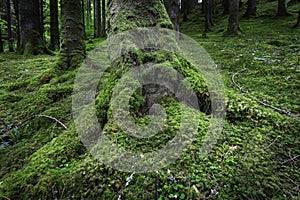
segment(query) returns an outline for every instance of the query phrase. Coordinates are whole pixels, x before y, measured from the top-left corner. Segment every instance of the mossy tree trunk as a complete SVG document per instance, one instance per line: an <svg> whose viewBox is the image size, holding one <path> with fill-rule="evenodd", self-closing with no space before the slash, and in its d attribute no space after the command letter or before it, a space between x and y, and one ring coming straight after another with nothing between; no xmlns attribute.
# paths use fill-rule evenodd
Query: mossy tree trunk
<svg viewBox="0 0 300 200"><path fill-rule="evenodd" d="M101 32L101 37L105 37L106 35L106 1L104 0L102 0L102 7L101 5L102 13L102 17Z"/></svg>
<svg viewBox="0 0 300 200"><path fill-rule="evenodd" d="M238 35L240 31L239 24L238 16L239 6L239 1L237 0L230 0L229 13L228 27L227 32L228 35Z"/></svg>
<svg viewBox="0 0 300 200"><path fill-rule="evenodd" d="M18 0L13 0L14 11L15 17L15 24L14 24L16 27L16 34L17 44L17 48L15 49L19 49L21 41L20 30L20 23L19 8Z"/></svg>
<svg viewBox="0 0 300 200"><path fill-rule="evenodd" d="M41 29L40 18L40 4L39 0L20 0L19 3L20 24L21 32L21 41L20 46L18 50L21 54L25 53L28 54L32 54L34 55L44 53L49 53L45 45L42 37L40 27Z"/></svg>
<svg viewBox="0 0 300 200"><path fill-rule="evenodd" d="M288 11L287 13L287 9L286 0L278 0L278 7L277 16L283 17L285 16L289 16Z"/></svg>
<svg viewBox="0 0 300 200"><path fill-rule="evenodd" d="M12 18L11 5L11 1L9 0L7 0L6 4L7 20L7 27L8 39L7 37L8 43L9 51L12 52L14 51L13 42L14 38L13 40L12 27Z"/></svg>
<svg viewBox="0 0 300 200"><path fill-rule="evenodd" d="M177 0L165 0L164 3L168 13L171 20L174 25L174 29L178 32L179 32L179 1Z"/></svg>
<svg viewBox="0 0 300 200"><path fill-rule="evenodd" d="M2 40L2 28L0 27L0 53L3 53L4 52L3 40ZM1 26L1 25L0 25Z"/></svg>
<svg viewBox="0 0 300 200"><path fill-rule="evenodd" d="M84 27L82 15L82 0L61 0L61 7L62 15L61 24L62 28L61 35L61 45L60 60L57 66L61 69L66 70L78 67L85 57L84 31Z"/></svg>
<svg viewBox="0 0 300 200"><path fill-rule="evenodd" d="M55 50L59 49L59 30L58 13L58 0L50 0L50 48L51 50Z"/></svg>
<svg viewBox="0 0 300 200"><path fill-rule="evenodd" d="M99 38L101 34L101 9L100 0L94 0L94 38Z"/></svg>
<svg viewBox="0 0 300 200"><path fill-rule="evenodd" d="M253 16L257 15L256 14L256 0L248 0L247 5L247 9L244 15L244 17L248 17L246 18Z"/></svg>

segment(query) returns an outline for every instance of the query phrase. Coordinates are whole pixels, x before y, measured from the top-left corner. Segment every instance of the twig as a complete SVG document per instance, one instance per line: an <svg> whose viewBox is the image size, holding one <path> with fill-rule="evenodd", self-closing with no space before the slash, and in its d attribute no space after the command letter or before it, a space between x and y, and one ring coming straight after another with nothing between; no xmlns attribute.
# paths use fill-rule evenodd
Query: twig
<svg viewBox="0 0 300 200"><path fill-rule="evenodd" d="M293 161L300 156L300 155L296 155L298 156L294 156L294 157L284 161L285 162L281 162L281 164L284 164L290 161Z"/></svg>
<svg viewBox="0 0 300 200"><path fill-rule="evenodd" d="M272 146L275 142L280 136L278 136L274 139L275 140L268 145L268 146L263 148L263 150L267 149Z"/></svg>
<svg viewBox="0 0 300 200"><path fill-rule="evenodd" d="M51 119L58 123L66 130L68 130L67 126L57 119L51 116L43 115L36 115L36 117L42 117L46 118Z"/></svg>
<svg viewBox="0 0 300 200"><path fill-rule="evenodd" d="M11 199L7 197L2 195L1 197L3 197L5 199L9 200Z"/></svg>
<svg viewBox="0 0 300 200"><path fill-rule="evenodd" d="M239 88L239 90L243 93L248 93L248 91L243 89L240 85L235 82L235 76L238 75L238 74L243 72L247 70L245 69L244 69L240 71L235 73L235 75L234 73L231 79L234 85Z"/></svg>
<svg viewBox="0 0 300 200"><path fill-rule="evenodd" d="M126 179L126 183L124 187L123 188L119 193L118 200L121 200L122 198L122 193L121 195L122 190L125 190L125 189L130 183L133 179L135 172L134 172L130 175L131 176Z"/></svg>
<svg viewBox="0 0 300 200"><path fill-rule="evenodd" d="M282 109L279 108L263 102L261 101L259 101L257 102L267 107L272 108L272 109L282 113L290 116L294 116L297 117L297 115L293 113L292 113L289 111Z"/></svg>

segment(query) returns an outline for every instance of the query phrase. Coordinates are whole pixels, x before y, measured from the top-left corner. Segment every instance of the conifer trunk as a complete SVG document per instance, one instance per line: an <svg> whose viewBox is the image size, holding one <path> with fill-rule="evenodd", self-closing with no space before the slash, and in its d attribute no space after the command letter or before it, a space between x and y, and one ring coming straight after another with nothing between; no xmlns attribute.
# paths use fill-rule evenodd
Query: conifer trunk
<svg viewBox="0 0 300 200"><path fill-rule="evenodd" d="M58 0L50 0L50 48L51 50L55 50L59 49L59 39L60 41L59 34L59 30L58 13Z"/></svg>
<svg viewBox="0 0 300 200"><path fill-rule="evenodd" d="M60 69L66 70L78 67L83 60L85 56L84 32L84 28L82 14L82 0L61 0L61 7L62 15L61 24L62 28L61 35L61 50L60 61L58 65Z"/></svg>

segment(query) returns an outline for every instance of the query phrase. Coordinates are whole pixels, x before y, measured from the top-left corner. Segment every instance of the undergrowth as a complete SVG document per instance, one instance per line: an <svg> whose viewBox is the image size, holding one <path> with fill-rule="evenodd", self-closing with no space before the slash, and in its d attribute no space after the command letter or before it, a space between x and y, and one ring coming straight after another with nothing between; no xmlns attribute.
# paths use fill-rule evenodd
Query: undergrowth
<svg viewBox="0 0 300 200"><path fill-rule="evenodd" d="M0 197L14 199L116 199L120 196L125 199L298 199L300 182L299 163L300 148L299 135L300 128L299 117L299 72L300 30L291 28L294 23L295 16L280 18L273 17L275 3L271 2L264 5L258 4L258 16L254 19L241 19L241 27L245 34L235 38L224 38L223 33L226 28L227 18L219 15L211 32L204 37L201 33L204 21L198 20L182 24L181 30L195 39L209 52L223 76L226 87L227 120L219 140L210 153L204 157L200 156L203 133L207 131L210 115L202 111L192 111L200 116L199 129L195 139L189 149L175 162L156 172L138 174L134 174L131 182L126 186L127 179L131 174L115 170L93 159L79 140L72 119L71 106L74 78L78 70L59 72L54 68L58 56L22 56L11 53L1 54L0 61L0 169ZM97 117L111 140L126 148L143 152L159 148L172 137L178 125L180 104L170 97L163 99L161 103L165 105L168 114L167 125L165 131L151 139L143 140L134 139L121 131L113 121L110 105L111 92L120 76L127 70L119 71L112 69L107 71L98 88L101 92L96 99ZM199 75L177 65L172 56L168 62L191 80L195 80L194 88L200 95L205 93L206 87ZM138 115L146 103L138 90L131 100L132 112L137 123L144 124L150 123L146 117ZM289 116L261 104L260 101L290 112L295 116ZM40 115L52 117L67 125L68 131L54 120ZM153 54L144 60L161 59ZM89 50L98 44L101 40L87 46ZM192 13L189 18L198 19L196 14Z"/></svg>

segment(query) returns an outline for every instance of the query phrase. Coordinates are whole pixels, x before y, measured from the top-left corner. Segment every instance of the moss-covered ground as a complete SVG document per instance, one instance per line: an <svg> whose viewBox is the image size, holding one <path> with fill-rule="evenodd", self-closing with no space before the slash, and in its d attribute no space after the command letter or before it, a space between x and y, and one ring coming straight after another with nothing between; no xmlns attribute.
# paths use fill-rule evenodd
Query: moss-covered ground
<svg viewBox="0 0 300 200"><path fill-rule="evenodd" d="M201 147L201 133L207 128L209 116L201 113L200 130L190 148L180 159L157 172L140 174L134 174L131 182L125 188L126 180L131 174L115 170L93 159L79 140L72 120L71 105L74 79L77 70L61 72L55 69L58 56L22 56L12 53L0 54L0 198L5 199L116 199L120 196L124 199L294 199L300 199L300 175L299 171L300 161L300 122L299 118L300 110L300 29L291 29L296 20L296 13L286 18L273 18L276 8L276 2L258 4L258 17L251 19L241 19L240 25L245 34L238 37L223 37L227 22L227 17L217 16L212 32L203 35L203 22L194 11L190 16L191 22L181 24L181 31L195 39L208 51L220 70L226 86L227 119L222 134L210 154L203 158L199 156ZM97 97L98 115L100 121L106 122L104 129L114 141L117 137L119 143L129 148L141 150L141 145L152 147L151 142L158 143L170 139L178 122L179 103L167 97L163 102L169 115L167 127L163 135L159 135L148 141L133 140L118 130L110 116L108 100L109 92L115 83L116 76L114 69L110 72L99 86L108 90ZM89 51L103 40L98 40L86 45ZM279 110L275 110L262 103L293 113L288 115ZM67 130L54 120L44 116L56 118L67 126ZM134 98L131 105L140 107L144 100L138 100L135 105ZM297 5L289 8L290 12L297 10ZM194 80L199 78L187 72Z"/></svg>

